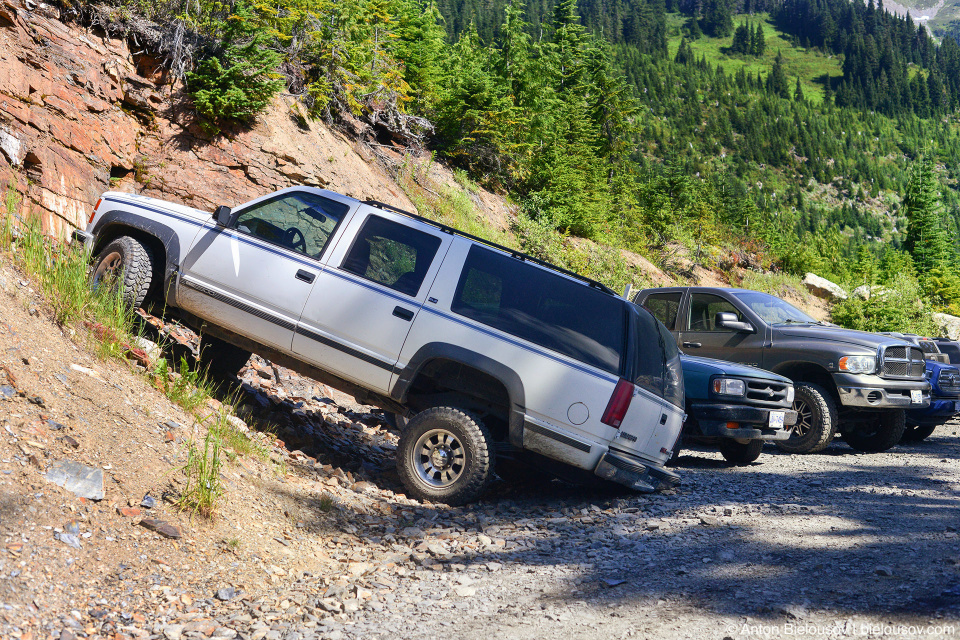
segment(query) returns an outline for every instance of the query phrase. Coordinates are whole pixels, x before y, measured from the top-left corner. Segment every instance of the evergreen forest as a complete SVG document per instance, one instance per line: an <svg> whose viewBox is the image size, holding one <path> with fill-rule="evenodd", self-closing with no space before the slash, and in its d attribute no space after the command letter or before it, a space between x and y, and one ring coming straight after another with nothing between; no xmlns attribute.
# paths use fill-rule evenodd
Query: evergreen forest
<svg viewBox="0 0 960 640"><path fill-rule="evenodd" d="M835 310L835 319L860 328L929 330L930 309L960 312L960 59L959 28L937 40L911 19L888 12L879 0L376 0L172 0L124 0L107 8L116 29L145 18L165 27L156 47L179 77L209 135L255 117L278 91L293 94L309 115L332 124L352 117L373 124L384 139L426 148L460 168L469 179L509 195L521 210L517 234L524 249L559 262L557 238L579 236L642 254L669 270L670 246L684 245L704 263L746 248L764 268L800 275L810 270L848 286L879 285L898 292L896 313L879 322L874 301L852 301ZM599 274L619 286L617 275Z"/></svg>

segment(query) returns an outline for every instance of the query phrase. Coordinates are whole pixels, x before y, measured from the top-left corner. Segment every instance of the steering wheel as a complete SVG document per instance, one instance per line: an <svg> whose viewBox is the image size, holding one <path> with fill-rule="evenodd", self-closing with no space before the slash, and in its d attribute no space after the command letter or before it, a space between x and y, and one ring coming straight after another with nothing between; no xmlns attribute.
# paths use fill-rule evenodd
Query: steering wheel
<svg viewBox="0 0 960 640"><path fill-rule="evenodd" d="M283 239L283 244L295 250L305 253L308 251L304 234L297 227L290 227L285 231Z"/></svg>

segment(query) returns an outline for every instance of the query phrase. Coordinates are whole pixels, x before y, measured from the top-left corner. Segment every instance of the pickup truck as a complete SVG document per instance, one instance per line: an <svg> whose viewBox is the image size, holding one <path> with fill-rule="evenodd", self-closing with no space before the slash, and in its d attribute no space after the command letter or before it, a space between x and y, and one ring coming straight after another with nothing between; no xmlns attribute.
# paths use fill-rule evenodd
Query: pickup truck
<svg viewBox="0 0 960 640"><path fill-rule="evenodd" d="M682 376L676 346L653 317L599 283L383 203L365 202L319 188L291 187L234 207L221 206L211 213L137 195L109 192L100 198L85 229L73 235L92 252L91 285L117 287L131 308L155 298L201 333L200 362L222 376L236 373L252 352L355 396L358 400L408 418L396 451L398 470L410 496L459 505L480 497L494 475L497 447L507 443L643 492L674 485L680 478L665 467L684 420Z"/></svg>
<svg viewBox="0 0 960 640"><path fill-rule="evenodd" d="M633 301L646 307L669 329L684 352L748 364L781 374L795 382L796 394L793 407L799 415L790 438L776 445L787 452L804 453L822 451L838 431L852 448L868 452L883 451L899 443L905 429L905 409L922 409L930 405L930 384L925 378L925 361L923 349L896 338L842 328L816 320L778 297L746 289L704 287L672 287L640 290Z"/></svg>
<svg viewBox="0 0 960 640"><path fill-rule="evenodd" d="M774 442L788 439L797 420L797 412L791 409L794 398L794 386L790 380L782 376L750 366L683 354L681 358L688 418L674 453L675 457L682 443L699 443L716 445L725 459L736 466L750 464L759 458L764 442Z"/></svg>

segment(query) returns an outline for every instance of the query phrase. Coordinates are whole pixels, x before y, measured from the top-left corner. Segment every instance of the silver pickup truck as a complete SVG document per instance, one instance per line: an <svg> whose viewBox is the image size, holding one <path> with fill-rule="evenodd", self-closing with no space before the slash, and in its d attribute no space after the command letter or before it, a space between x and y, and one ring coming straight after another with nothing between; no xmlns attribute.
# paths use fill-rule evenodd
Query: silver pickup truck
<svg viewBox="0 0 960 640"><path fill-rule="evenodd" d="M679 477L665 468L684 419L683 383L676 347L651 315L593 281L381 203L363 202L322 189L293 187L232 208L221 206L214 214L136 195L106 192L99 201L85 231L74 233L93 253L92 283L118 282L131 307L153 296L201 332L201 362L220 374L235 373L253 352L351 394L359 400L406 417L397 455L398 470L411 496L459 505L479 497L493 475L497 448L519 447L644 492L675 484Z"/></svg>

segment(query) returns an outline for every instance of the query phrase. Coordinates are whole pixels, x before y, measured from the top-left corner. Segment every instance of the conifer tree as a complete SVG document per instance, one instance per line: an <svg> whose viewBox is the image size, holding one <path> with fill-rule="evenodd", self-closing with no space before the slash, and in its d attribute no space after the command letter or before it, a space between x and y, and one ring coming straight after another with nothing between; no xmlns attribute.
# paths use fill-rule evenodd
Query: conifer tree
<svg viewBox="0 0 960 640"><path fill-rule="evenodd" d="M805 102L805 97L802 88L799 76L797 76L796 80L796 84L794 94L794 100L797 102Z"/></svg>
<svg viewBox="0 0 960 640"><path fill-rule="evenodd" d="M903 203L903 210L907 220L907 231L904 247L911 255L921 277L933 268L945 262L948 254L948 246L941 219L942 209L940 187L933 170L933 162L927 157L921 157L914 165L907 187Z"/></svg>
<svg viewBox="0 0 960 640"><path fill-rule="evenodd" d="M759 57L764 54L766 47L762 21L757 23L754 35L751 39L751 51L752 55Z"/></svg>

